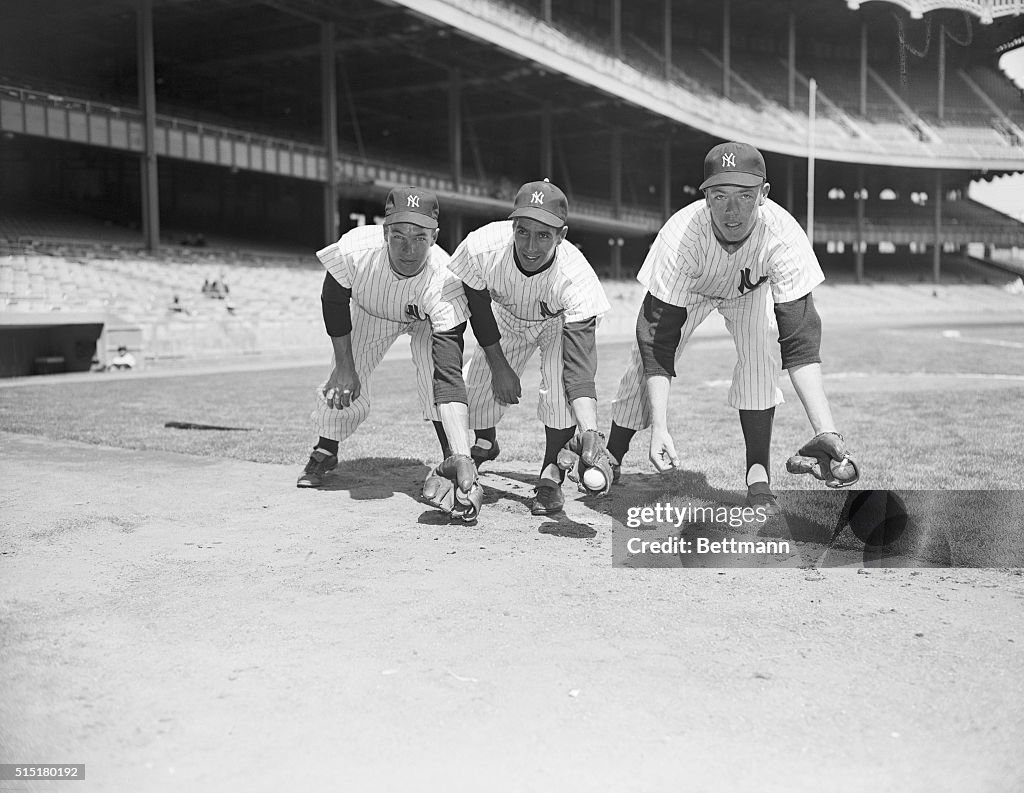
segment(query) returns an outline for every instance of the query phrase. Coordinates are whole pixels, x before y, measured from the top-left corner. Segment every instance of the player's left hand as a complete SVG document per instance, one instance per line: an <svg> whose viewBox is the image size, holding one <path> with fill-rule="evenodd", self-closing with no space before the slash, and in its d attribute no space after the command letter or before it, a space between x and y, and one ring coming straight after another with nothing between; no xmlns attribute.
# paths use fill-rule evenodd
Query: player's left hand
<svg viewBox="0 0 1024 793"><path fill-rule="evenodd" d="M476 520L483 502L483 491L477 480L477 470L470 456L457 454L450 456L430 471L423 485L422 497L425 502L465 522L472 522Z"/></svg>
<svg viewBox="0 0 1024 793"><path fill-rule="evenodd" d="M794 474L810 474L832 488L840 488L852 485L860 479L859 466L853 459L842 435L835 432L824 432L817 435L801 447L796 454L787 460L787 471Z"/></svg>

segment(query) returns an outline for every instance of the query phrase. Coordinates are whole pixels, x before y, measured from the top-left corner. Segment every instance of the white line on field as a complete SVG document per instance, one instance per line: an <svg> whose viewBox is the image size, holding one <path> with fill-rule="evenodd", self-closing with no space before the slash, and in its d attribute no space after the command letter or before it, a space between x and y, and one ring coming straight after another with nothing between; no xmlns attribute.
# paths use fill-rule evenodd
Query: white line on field
<svg viewBox="0 0 1024 793"><path fill-rule="evenodd" d="M921 377L935 378L978 379L995 381L1024 382L1024 375L981 373L951 373L929 372L836 372L823 374L824 379L867 379ZM731 386L731 379L718 379L714 380L704 381L704 386L715 387Z"/></svg>
<svg viewBox="0 0 1024 793"><path fill-rule="evenodd" d="M1010 341L998 339L964 337L959 330L946 330L941 333L942 337L948 340L963 343L969 343L1003 347L1017 349L1024 349L1024 343Z"/></svg>

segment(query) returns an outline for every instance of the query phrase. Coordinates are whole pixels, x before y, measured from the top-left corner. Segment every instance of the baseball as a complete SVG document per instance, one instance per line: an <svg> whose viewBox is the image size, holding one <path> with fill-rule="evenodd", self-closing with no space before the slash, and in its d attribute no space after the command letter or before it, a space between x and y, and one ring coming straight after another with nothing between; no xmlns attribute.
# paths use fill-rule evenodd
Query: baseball
<svg viewBox="0 0 1024 793"><path fill-rule="evenodd" d="M590 468L584 472L582 478L584 486L589 490L594 491L598 491L603 490L606 485L606 480L602 472L596 468Z"/></svg>
<svg viewBox="0 0 1024 793"><path fill-rule="evenodd" d="M830 468L833 476L841 482L846 482L855 478L856 474L856 470L847 457L842 460L840 461L831 460L830 464Z"/></svg>

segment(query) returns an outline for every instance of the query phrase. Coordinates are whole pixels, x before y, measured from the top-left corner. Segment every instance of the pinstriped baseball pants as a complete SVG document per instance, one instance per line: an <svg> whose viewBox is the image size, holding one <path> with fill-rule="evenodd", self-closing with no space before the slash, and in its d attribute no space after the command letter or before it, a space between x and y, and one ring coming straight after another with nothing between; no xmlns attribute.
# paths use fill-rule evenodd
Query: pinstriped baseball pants
<svg viewBox="0 0 1024 793"><path fill-rule="evenodd" d="M781 369L778 341L778 330L770 287L760 287L733 299L709 298L693 295L687 307L687 316L676 353L677 376L687 374L685 367L679 368L678 362L689 339L695 330L717 307L733 340L738 355L728 396L728 405L739 410L764 410L784 402L779 385ZM617 425L636 430L646 429L652 423L646 391L646 382L638 348L634 346L627 368L620 381L617 394L612 404L612 419Z"/></svg>
<svg viewBox="0 0 1024 793"><path fill-rule="evenodd" d="M564 324L560 316L540 322L530 322L518 320L495 307L494 314L501 336L501 347L512 369L521 377L534 351L539 348L541 376L537 416L544 425L556 428L567 428L576 425L575 417L567 398L563 381L562 333ZM468 392L470 425L472 429L484 429L498 425L507 406L502 405L494 398L490 367L482 349L477 348L464 373Z"/></svg>
<svg viewBox="0 0 1024 793"><path fill-rule="evenodd" d="M369 414L371 406L371 376L387 351L402 334L407 333L411 335L411 353L416 375L416 387L424 418L431 420L441 420L433 401L433 365L431 344L432 328L430 320L420 320L404 323L379 318L365 312L353 302L351 306L353 328L352 333L353 358L360 383L360 394L350 407L338 410L328 406L322 392L326 379L316 390L316 404L311 416L312 423L320 436L342 442L353 433ZM332 370L335 362L332 354Z"/></svg>

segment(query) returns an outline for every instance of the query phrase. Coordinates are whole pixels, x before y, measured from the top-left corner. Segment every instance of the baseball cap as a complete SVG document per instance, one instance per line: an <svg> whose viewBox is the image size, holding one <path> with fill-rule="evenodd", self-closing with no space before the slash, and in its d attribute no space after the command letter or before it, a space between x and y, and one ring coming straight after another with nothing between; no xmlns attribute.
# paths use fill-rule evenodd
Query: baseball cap
<svg viewBox="0 0 1024 793"><path fill-rule="evenodd" d="M737 142L726 142L717 145L708 152L704 162L704 180L700 186L700 190L719 185L732 185L744 187L757 187L766 179L766 169L763 157L757 149L748 144Z"/></svg>
<svg viewBox="0 0 1024 793"><path fill-rule="evenodd" d="M528 182L519 189L514 201L514 208L509 218L525 217L533 219L550 226L558 228L565 226L568 216L568 202L564 193L556 186L546 179L545 180Z"/></svg>
<svg viewBox="0 0 1024 793"><path fill-rule="evenodd" d="M387 198L385 206L385 224L396 223L411 223L429 229L437 229L439 209L438 200L435 194L428 190L410 187L398 187L391 190Z"/></svg>

